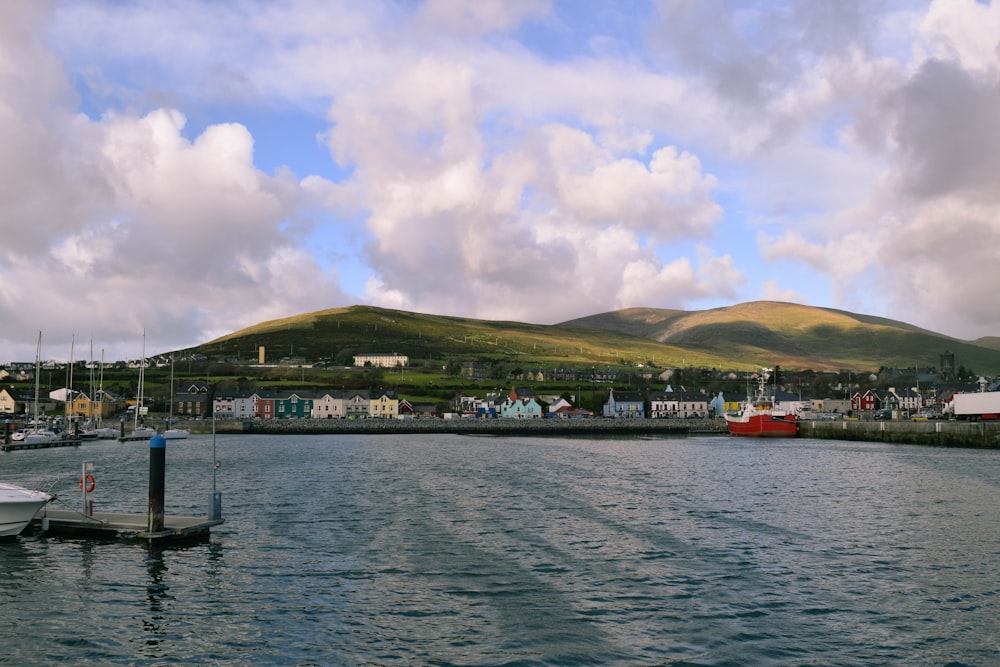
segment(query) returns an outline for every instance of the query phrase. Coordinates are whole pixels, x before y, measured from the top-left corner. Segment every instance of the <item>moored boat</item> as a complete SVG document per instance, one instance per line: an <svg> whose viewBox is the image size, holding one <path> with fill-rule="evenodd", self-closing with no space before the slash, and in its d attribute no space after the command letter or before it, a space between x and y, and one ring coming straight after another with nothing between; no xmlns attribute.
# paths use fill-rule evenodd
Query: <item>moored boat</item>
<svg viewBox="0 0 1000 667"><path fill-rule="evenodd" d="M131 435L126 435L119 438L120 441L148 440L157 434L154 428L144 425L143 421L146 409L143 405L144 395L144 376L146 363L145 344L145 330L143 330L142 339L142 354L139 369L139 375L137 396L133 416L133 427Z"/></svg>
<svg viewBox="0 0 1000 667"><path fill-rule="evenodd" d="M139 425L134 427L130 436L129 439L137 440L142 439L149 439L156 435L156 429L148 426Z"/></svg>
<svg viewBox="0 0 1000 667"><path fill-rule="evenodd" d="M20 534L41 508L53 498L49 495L40 491L36 491L12 484L0 482L0 537L11 537Z"/></svg>
<svg viewBox="0 0 1000 667"><path fill-rule="evenodd" d="M729 432L733 435L747 437L795 437L798 432L797 416L776 408L774 394L768 384L771 370L763 368L757 379L758 383L756 395L748 396L746 405L738 415L725 415Z"/></svg>
<svg viewBox="0 0 1000 667"><path fill-rule="evenodd" d="M40 382L41 364L40 360L42 332L39 332L36 350L35 375L35 385L33 406L34 412L34 419L30 422L33 426L32 431L26 431L23 438L19 438L26 444L42 444L55 442L58 438L58 434L47 428L44 429L40 428L41 422L38 415L40 390Z"/></svg>
<svg viewBox="0 0 1000 667"><path fill-rule="evenodd" d="M37 429L25 434L24 438L22 439L25 444L41 444L54 442L59 439L59 435L54 431L47 429L37 430Z"/></svg>
<svg viewBox="0 0 1000 667"><path fill-rule="evenodd" d="M165 439L187 439L190 434L188 430L172 426L173 420L174 386L174 361L171 355L170 393L169 396L169 415L166 424L166 429L162 434Z"/></svg>

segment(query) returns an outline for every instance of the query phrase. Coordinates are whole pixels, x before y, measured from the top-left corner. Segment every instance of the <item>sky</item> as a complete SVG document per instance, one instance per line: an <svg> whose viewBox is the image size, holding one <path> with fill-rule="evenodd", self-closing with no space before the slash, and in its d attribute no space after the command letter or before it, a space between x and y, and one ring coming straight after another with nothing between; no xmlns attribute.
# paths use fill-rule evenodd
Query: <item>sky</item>
<svg viewBox="0 0 1000 667"><path fill-rule="evenodd" d="M259 322L329 308L361 304L443 315L547 324L629 307L699 310L758 300L786 301L892 318L965 340L999 333L1000 235L1000 6L975 1L499 0L64 1L11 0L0 5L0 363L33 360L41 330L43 359L131 359L194 346Z"/></svg>

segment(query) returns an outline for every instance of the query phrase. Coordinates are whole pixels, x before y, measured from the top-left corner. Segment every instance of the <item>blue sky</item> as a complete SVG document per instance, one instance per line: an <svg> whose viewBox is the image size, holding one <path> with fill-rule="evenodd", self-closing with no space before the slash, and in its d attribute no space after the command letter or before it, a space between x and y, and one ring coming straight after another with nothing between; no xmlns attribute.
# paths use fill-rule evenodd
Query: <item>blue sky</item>
<svg viewBox="0 0 1000 667"><path fill-rule="evenodd" d="M310 0L154 3L80 0L0 3L0 126L3 212L0 361L31 359L38 330L43 330L47 357L67 358L70 339L92 341L110 358L137 357L143 328L150 354L193 345L265 320L333 307L366 304L448 315L547 323L634 306L698 310L766 298L894 318L963 339L1000 334L1000 311L992 303L999 216L1000 132L1000 8L975 1L849 0L834 3L715 0L549 2L545 0L350 2Z"/></svg>

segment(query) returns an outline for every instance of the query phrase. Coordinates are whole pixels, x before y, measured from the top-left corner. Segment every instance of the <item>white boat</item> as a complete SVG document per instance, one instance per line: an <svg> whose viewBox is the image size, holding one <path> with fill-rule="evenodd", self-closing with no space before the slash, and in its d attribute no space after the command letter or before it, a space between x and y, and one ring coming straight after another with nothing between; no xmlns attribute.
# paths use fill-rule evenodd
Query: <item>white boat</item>
<svg viewBox="0 0 1000 667"><path fill-rule="evenodd" d="M0 482L0 537L11 537L20 534L41 508L53 498L44 492L31 490L12 484Z"/></svg>
<svg viewBox="0 0 1000 667"><path fill-rule="evenodd" d="M188 430L179 428L171 428L170 426L173 421L172 412L174 397L174 363L173 356L171 356L171 362L170 391L169 400L170 404L166 430L162 434L165 439L187 439L190 434Z"/></svg>
<svg viewBox="0 0 1000 667"><path fill-rule="evenodd" d="M93 392L93 397L97 403L96 411L92 406L91 412L97 412L96 422L88 432L98 439L117 439L122 435L118 428L103 426L103 405L105 394L103 383L104 365L104 352L102 348L100 366L100 376L97 390Z"/></svg>
<svg viewBox="0 0 1000 667"><path fill-rule="evenodd" d="M157 434L155 428L142 425L138 425L134 427L130 437L133 439L148 439Z"/></svg>
<svg viewBox="0 0 1000 667"><path fill-rule="evenodd" d="M140 414L144 415L147 412L143 405L144 377L144 372L146 363L145 350L145 330L143 330L142 345L142 355L139 370L139 377L136 403L133 418L133 428L131 434L127 436L118 438L121 440L137 440L150 439L157 433L154 428L146 426L140 422Z"/></svg>
<svg viewBox="0 0 1000 667"><path fill-rule="evenodd" d="M119 429L110 427L105 427L89 422L84 425L79 437L82 440L116 439L121 435Z"/></svg>
<svg viewBox="0 0 1000 667"><path fill-rule="evenodd" d="M47 429L43 430L34 430L25 434L23 440L24 444L41 444L55 442L59 437L59 435L53 431Z"/></svg>

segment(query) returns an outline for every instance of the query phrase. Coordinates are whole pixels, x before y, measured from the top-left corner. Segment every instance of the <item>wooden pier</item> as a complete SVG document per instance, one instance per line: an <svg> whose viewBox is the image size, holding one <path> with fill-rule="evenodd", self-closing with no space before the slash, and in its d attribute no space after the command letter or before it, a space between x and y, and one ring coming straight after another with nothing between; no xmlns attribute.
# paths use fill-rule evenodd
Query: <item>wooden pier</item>
<svg viewBox="0 0 1000 667"><path fill-rule="evenodd" d="M193 539L208 536L211 527L223 524L223 519L211 519L203 517L163 516L163 530L152 532L148 530L148 515L135 514L96 512L89 516L77 511L51 508L46 507L39 511L32 522L32 526L41 527L47 534L75 535L92 537L97 536L155 541L169 541Z"/></svg>

